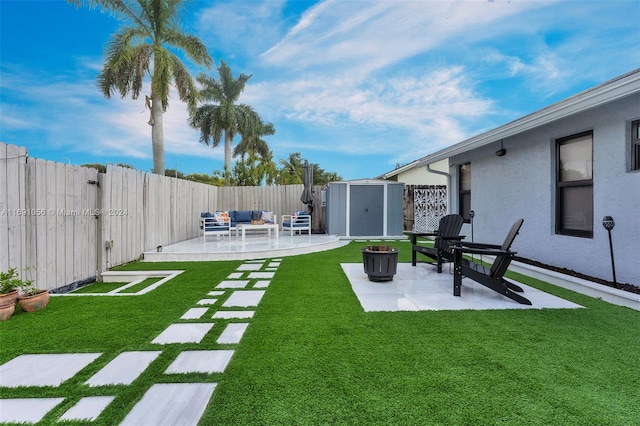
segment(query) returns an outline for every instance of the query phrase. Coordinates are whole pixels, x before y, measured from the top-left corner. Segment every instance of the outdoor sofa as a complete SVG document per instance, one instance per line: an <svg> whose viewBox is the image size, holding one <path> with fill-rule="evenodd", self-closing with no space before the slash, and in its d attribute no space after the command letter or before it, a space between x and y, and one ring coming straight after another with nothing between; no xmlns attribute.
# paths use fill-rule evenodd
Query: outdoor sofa
<svg viewBox="0 0 640 426"><path fill-rule="evenodd" d="M200 229L203 235L212 234L229 233L236 230L239 224L250 224L254 221L263 221L268 224L277 224L277 217L272 211L254 210L228 210L230 211L202 212L201 217Z"/></svg>

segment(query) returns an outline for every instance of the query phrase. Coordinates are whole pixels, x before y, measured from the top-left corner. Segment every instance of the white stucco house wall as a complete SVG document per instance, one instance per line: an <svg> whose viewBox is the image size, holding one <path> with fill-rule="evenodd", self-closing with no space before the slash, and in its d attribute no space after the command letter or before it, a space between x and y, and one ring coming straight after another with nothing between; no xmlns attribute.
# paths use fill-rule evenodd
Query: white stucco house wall
<svg viewBox="0 0 640 426"><path fill-rule="evenodd" d="M420 160L417 160L410 163L378 176L377 179L391 180L394 181L401 182L407 185L447 185L447 180L445 175L430 172L423 166L418 167ZM449 169L448 159L444 159L431 165L432 170L448 173Z"/></svg>
<svg viewBox="0 0 640 426"><path fill-rule="evenodd" d="M640 68L511 122L424 157L413 164L414 168L421 168L447 160L450 179L449 212L464 214L466 221L462 232L470 240L471 232L470 210L474 210L473 233L475 242L501 243L514 221L524 217L524 224L512 248L522 257L612 281L612 270L608 234L601 224L605 216L613 217L615 224L612 235L617 282L640 285Z"/></svg>

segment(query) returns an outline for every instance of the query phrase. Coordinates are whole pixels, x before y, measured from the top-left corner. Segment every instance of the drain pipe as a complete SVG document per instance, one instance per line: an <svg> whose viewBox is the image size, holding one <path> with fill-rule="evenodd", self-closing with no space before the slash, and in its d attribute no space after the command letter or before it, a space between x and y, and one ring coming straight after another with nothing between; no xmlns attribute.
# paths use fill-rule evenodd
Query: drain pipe
<svg viewBox="0 0 640 426"><path fill-rule="evenodd" d="M446 177L446 181L447 191L448 191L447 195L449 198L449 193L451 186L451 176L449 173L437 170L435 170L431 168L431 164L426 164L425 169L429 172L435 174L442 175ZM447 203L448 208L447 209L449 212L449 207L450 203Z"/></svg>

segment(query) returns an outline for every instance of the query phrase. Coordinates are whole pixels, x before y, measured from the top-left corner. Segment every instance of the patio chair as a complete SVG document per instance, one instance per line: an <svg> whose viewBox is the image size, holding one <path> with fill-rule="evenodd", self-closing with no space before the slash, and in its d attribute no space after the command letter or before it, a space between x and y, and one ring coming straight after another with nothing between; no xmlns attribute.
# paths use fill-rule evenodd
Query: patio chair
<svg viewBox="0 0 640 426"><path fill-rule="evenodd" d="M310 236L311 232L311 216L305 211L300 211L292 215L282 215L282 231L290 231L291 236L298 233L301 235L303 231L307 231Z"/></svg>
<svg viewBox="0 0 640 426"><path fill-rule="evenodd" d="M509 250L524 221L523 219L518 219L511 228L502 245L497 245L480 243L462 242L455 244L452 248L454 255L454 296L460 296L462 278L467 277L521 304L529 305L533 304L528 299L516 293L524 292L522 288L504 279L504 275L516 253ZM482 264L463 258L464 253L496 256L494 261L489 269Z"/></svg>
<svg viewBox="0 0 640 426"><path fill-rule="evenodd" d="M203 238L203 243L206 242L206 235L218 235L219 238L222 235L226 235L230 238L231 234L230 229L230 225L228 221L224 222L219 222L214 216L209 216L205 213L206 216L201 216L200 221L200 232Z"/></svg>
<svg viewBox="0 0 640 426"><path fill-rule="evenodd" d="M412 266L416 266L416 254L419 253L431 259L437 263L437 273L442 273L442 264L446 262L453 262L453 253L450 247L455 243L460 241L465 238L459 234L463 224L463 217L457 214L451 214L445 216L440 219L437 232L407 232L410 238L412 246ZM429 247L417 244L417 236L435 236L434 247Z"/></svg>

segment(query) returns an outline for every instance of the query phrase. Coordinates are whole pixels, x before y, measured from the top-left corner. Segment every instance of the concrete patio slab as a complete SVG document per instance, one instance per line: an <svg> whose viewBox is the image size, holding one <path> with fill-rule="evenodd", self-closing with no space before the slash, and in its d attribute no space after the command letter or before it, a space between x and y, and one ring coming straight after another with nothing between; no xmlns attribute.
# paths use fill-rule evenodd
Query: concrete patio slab
<svg viewBox="0 0 640 426"><path fill-rule="evenodd" d="M115 398L115 396L95 396L91 397L85 397L80 399L77 404L70 409L61 416L59 420L74 420L79 421L83 420L90 421L94 421Z"/></svg>
<svg viewBox="0 0 640 426"><path fill-rule="evenodd" d="M245 263L238 266L237 271L258 271L262 268L263 264L264 263Z"/></svg>
<svg viewBox="0 0 640 426"><path fill-rule="evenodd" d="M250 324L247 323L230 323L221 334L217 340L217 344L235 344L239 343L244 333Z"/></svg>
<svg viewBox="0 0 640 426"><path fill-rule="evenodd" d="M222 307L250 307L257 306L264 295L266 290L247 290L245 291L239 291L235 292L223 303Z"/></svg>
<svg viewBox="0 0 640 426"><path fill-rule="evenodd" d="M361 305L365 311L407 311L430 310L449 310L520 309L567 308L580 308L581 306L523 284L513 281L524 289L523 296L531 301L533 305L522 305L498 293L467 278L463 278L461 297L453 296L453 275L447 272L448 268L445 264L442 274L438 274L434 266L422 263L414 267L409 263L399 263L394 280L389 282L370 282L360 262L355 264L341 264Z"/></svg>
<svg viewBox="0 0 640 426"><path fill-rule="evenodd" d="M256 311L233 311L219 311L215 313L212 317L214 319L241 319L252 318L255 312Z"/></svg>
<svg viewBox="0 0 640 426"><path fill-rule="evenodd" d="M150 387L143 397L128 414L120 425L125 426L156 425L179 425L184 426L197 425L216 387L216 383L179 383L177 384L156 384Z"/></svg>
<svg viewBox="0 0 640 426"><path fill-rule="evenodd" d="M157 344L189 343L199 343L206 334L212 328L214 324L196 323L192 323L188 324L172 324L151 342Z"/></svg>
<svg viewBox="0 0 640 426"><path fill-rule="evenodd" d="M209 239L204 244L201 237L162 247L164 251L158 252L154 249L144 253L143 261L150 262L199 261L238 260L264 262L266 258L280 259L284 256L289 256L317 252L342 247L350 242L339 239L341 238L335 235L317 234L298 236L294 238L275 238L269 237L265 234L253 234L246 236L245 240L233 237L229 239L225 238L218 240Z"/></svg>
<svg viewBox="0 0 640 426"><path fill-rule="evenodd" d="M120 384L129 385L160 355L161 351L133 351L129 352L122 352L115 358L89 379L85 383L92 387L108 385L118 385Z"/></svg>
<svg viewBox="0 0 640 426"><path fill-rule="evenodd" d="M206 307L201 307L203 308L191 308L184 314L179 318L181 319L198 319L202 317L207 311L210 308Z"/></svg>
<svg viewBox="0 0 640 426"><path fill-rule="evenodd" d="M206 350L201 351L185 351L179 354L166 370L164 374L209 373L222 373L227 366L234 352L233 350Z"/></svg>
<svg viewBox="0 0 640 426"><path fill-rule="evenodd" d="M36 423L42 420L45 415L56 406L62 402L65 398L17 398L15 399L0 399L0 423Z"/></svg>
<svg viewBox="0 0 640 426"><path fill-rule="evenodd" d="M215 287L218 288L223 288L227 289L238 288L245 288L246 286L249 282L249 280L223 280Z"/></svg>
<svg viewBox="0 0 640 426"><path fill-rule="evenodd" d="M275 272L250 272L248 276L249 279L272 279L274 276Z"/></svg>
<svg viewBox="0 0 640 426"><path fill-rule="evenodd" d="M8 387L31 386L58 386L73 376L92 362L102 354L100 353L73 353L69 354L51 354L21 355L0 366L0 386ZM39 374L32 374L35 370Z"/></svg>

